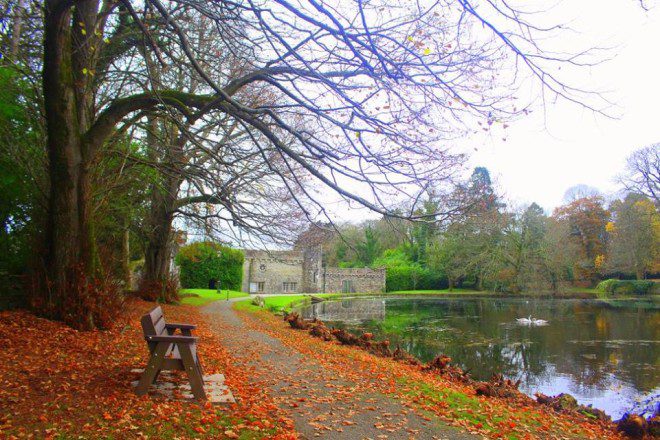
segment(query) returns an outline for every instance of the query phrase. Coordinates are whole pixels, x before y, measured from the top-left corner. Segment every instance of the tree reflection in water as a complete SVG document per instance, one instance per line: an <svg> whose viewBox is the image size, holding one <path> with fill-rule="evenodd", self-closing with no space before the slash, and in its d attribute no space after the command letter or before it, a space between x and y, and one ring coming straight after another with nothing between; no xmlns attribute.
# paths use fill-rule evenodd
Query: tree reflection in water
<svg viewBox="0 0 660 440"><path fill-rule="evenodd" d="M509 378L522 379L521 390L531 395L537 391L549 394L567 392L575 396L581 403L592 404L616 417L636 406L638 401L653 405L660 403L659 363L660 327L660 303L649 300L622 300L616 301L582 300L461 298L373 298L321 303L304 310L305 316L313 316L339 327L372 332L381 338L389 338L394 346L399 345L422 360L429 361L439 353L446 353L476 378L485 380L494 372L500 372ZM519 326L515 318L531 316L550 321L547 326Z"/></svg>

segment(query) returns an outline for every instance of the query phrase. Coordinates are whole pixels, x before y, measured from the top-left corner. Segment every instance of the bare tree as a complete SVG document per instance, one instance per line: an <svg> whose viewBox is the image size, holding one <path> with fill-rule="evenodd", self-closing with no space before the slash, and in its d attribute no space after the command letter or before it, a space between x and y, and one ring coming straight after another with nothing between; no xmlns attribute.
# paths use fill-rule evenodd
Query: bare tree
<svg viewBox="0 0 660 440"><path fill-rule="evenodd" d="M597 188L584 184L579 184L571 187L566 190L563 197L564 203L571 203L577 200L585 198L596 197L602 197L601 192Z"/></svg>
<svg viewBox="0 0 660 440"><path fill-rule="evenodd" d="M660 144L654 144L633 152L627 160L626 173L618 179L627 191L647 196L654 201L656 207L660 208Z"/></svg>
<svg viewBox="0 0 660 440"><path fill-rule="evenodd" d="M50 167L50 193L45 255L50 307L54 316L65 314L68 301L90 310L82 320L88 328L95 325L91 307L77 295L87 287L77 274L93 277L96 272L96 252L90 212L91 171L109 138L154 111L176 112L192 126L208 117L231 117L248 135L261 160L289 192L307 217L327 216L325 205L309 186L324 185L348 200L387 215L401 198L409 198L452 179L455 166L462 160L443 146L445 141L473 130L491 126L527 112L527 105L513 100L518 87L531 76L545 92L600 111L600 104L589 103L589 95L562 80L557 65L581 67L594 63L588 53L560 54L541 48L541 38L561 28L535 26L531 15L504 2L452 0L404 5L390 0L325 3L310 1L218 1L184 0L134 2L130 0L49 0L45 2L43 84ZM155 88L144 93L138 68L146 65L145 47L161 66L199 77L197 92ZM212 23L217 44L209 47L220 55L231 49L237 67L213 71L206 48L194 44L181 20L183 12L199 14ZM268 92L277 95L277 101L253 104L245 97ZM228 217L239 224L244 220L228 208ZM413 211L394 215L415 218ZM231 198L223 207L235 207Z"/></svg>

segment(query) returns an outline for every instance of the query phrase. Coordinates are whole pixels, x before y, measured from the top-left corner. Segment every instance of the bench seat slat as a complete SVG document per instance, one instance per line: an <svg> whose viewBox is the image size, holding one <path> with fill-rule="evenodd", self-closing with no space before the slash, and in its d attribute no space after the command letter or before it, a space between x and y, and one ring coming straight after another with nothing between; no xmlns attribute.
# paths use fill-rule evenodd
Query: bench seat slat
<svg viewBox="0 0 660 440"><path fill-rule="evenodd" d="M155 334L157 335L161 335L165 333L166 328L166 324L164 319L161 314L160 319L154 322Z"/></svg>

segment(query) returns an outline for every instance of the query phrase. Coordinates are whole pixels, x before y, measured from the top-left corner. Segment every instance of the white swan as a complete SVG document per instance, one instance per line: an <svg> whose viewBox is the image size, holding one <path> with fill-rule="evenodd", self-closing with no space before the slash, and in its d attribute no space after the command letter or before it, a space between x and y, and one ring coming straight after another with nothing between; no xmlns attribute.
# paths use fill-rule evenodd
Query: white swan
<svg viewBox="0 0 660 440"><path fill-rule="evenodd" d="M539 326L548 324L548 321L542 319L532 318L531 315L527 318L517 318L516 320L519 324L524 325L534 325Z"/></svg>

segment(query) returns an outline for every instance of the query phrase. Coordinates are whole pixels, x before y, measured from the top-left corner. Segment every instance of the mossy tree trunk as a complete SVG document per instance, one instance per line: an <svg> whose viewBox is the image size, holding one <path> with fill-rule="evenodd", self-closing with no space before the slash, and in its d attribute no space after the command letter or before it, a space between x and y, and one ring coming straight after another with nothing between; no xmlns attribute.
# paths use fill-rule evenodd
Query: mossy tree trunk
<svg viewBox="0 0 660 440"><path fill-rule="evenodd" d="M35 305L53 318L62 320L78 328L91 329L99 325L96 312L103 311L103 300L100 296L108 285L101 278L93 228L91 191L93 186L92 169L97 165L103 145L114 133L118 123L131 113L138 111L149 111L159 106L175 108L195 123L190 108L207 111L225 108L221 101L209 106L213 99L212 95L200 95L172 90L149 91L116 98L102 109L95 109L95 95L111 62L143 40L130 37L136 32L147 32L129 18L127 6L121 2L93 0L47 0L44 9L44 52L42 77L47 139L50 187L44 246L38 255L44 266L34 283ZM159 245L169 239L170 218L157 223ZM104 38L105 23L117 8L121 10L109 36ZM157 271L164 260L159 250L154 250L154 267ZM163 210L169 216L173 216L175 210ZM228 92L234 94L239 87L235 87Z"/></svg>
<svg viewBox="0 0 660 440"><path fill-rule="evenodd" d="M94 60L87 39L81 37L87 30L96 28L97 1L78 1L76 8L70 9L61 0L49 0L46 5L44 36L44 57L43 80L45 112L47 124L47 147L49 160L50 188L45 246L45 272L48 292L47 309L57 318L61 318L69 306L77 306L84 298L77 297L86 287L77 285L79 281L88 279L96 269L96 255L90 215L90 167L93 159L89 141L85 136L93 117L93 95L88 73ZM92 315L85 313L80 322L82 327L91 328L95 326Z"/></svg>

